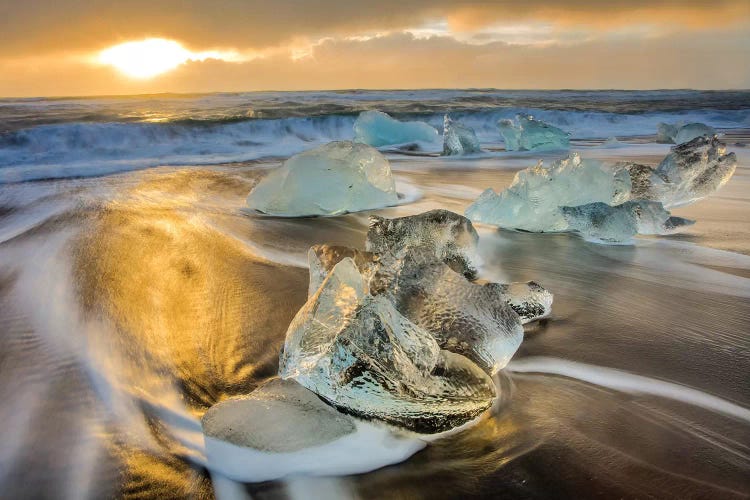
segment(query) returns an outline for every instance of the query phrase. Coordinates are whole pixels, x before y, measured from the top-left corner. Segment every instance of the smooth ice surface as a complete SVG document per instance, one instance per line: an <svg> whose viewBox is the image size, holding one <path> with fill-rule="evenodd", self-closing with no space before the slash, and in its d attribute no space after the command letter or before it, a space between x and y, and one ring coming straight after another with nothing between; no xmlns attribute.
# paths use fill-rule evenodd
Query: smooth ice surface
<svg viewBox="0 0 750 500"><path fill-rule="evenodd" d="M444 118L443 141L443 150L442 155L447 156L463 155L479 153L482 151L479 142L473 129L453 120L446 114Z"/></svg>
<svg viewBox="0 0 750 500"><path fill-rule="evenodd" d="M418 121L411 121L403 122L395 119L385 113L378 111L366 111L361 113L354 123L355 141L367 144L376 147L414 142L435 142L438 137L438 131L426 123Z"/></svg>
<svg viewBox="0 0 750 500"><path fill-rule="evenodd" d="M578 154L572 154L568 157L557 161L549 167L545 167L541 161L535 166L518 172L510 186L499 194L495 193L492 189L487 189L466 211L467 217L473 221L505 227L537 232L553 232L566 231L569 227L558 207L565 206L577 206L597 202L616 204L624 201L628 198L630 190L630 180L626 171L620 170L614 173L601 162L594 160L581 160Z"/></svg>
<svg viewBox="0 0 750 500"><path fill-rule="evenodd" d="M611 206L601 202L573 207L561 207L561 211L571 230L579 233L585 238L593 241L610 242L626 242L638 234L670 234L676 232L695 222L690 220L672 216L659 202L639 201L631 201L615 206Z"/></svg>
<svg viewBox="0 0 750 500"><path fill-rule="evenodd" d="M657 126L657 142L668 143L673 143L680 144L691 141L697 137L706 136L712 137L717 133L714 128L702 123L690 123L686 124L682 123L671 124L665 123L659 123Z"/></svg>
<svg viewBox="0 0 750 500"><path fill-rule="evenodd" d="M375 149L364 144L346 141L336 141L291 157L280 167L272 171L256 185L247 198L247 206L265 214L280 216L292 216L335 215L350 212L384 207L398 203L398 196L388 160Z"/></svg>
<svg viewBox="0 0 750 500"><path fill-rule="evenodd" d="M506 150L511 151L538 150L556 150L569 148L569 133L526 114L518 114L515 121L507 119L500 120L497 125L504 140Z"/></svg>
<svg viewBox="0 0 750 500"><path fill-rule="evenodd" d="M202 418L208 468L234 480L246 482L266 481L292 475L333 475L362 473L404 460L424 446L423 441L395 434L387 428L366 423L341 413L321 400L317 395L293 381L274 379L260 387L247 396L225 400L211 407Z"/></svg>
<svg viewBox="0 0 750 500"><path fill-rule="evenodd" d="M489 408L495 396L495 390L491 380L480 368L466 358L440 349L430 334L401 315L386 297L369 295L364 289L364 281L352 259L347 257L336 265L318 290L296 315L289 328L280 362L280 375L286 379L294 379L342 411L368 419L377 419L416 432L428 434L449 430L470 421Z"/></svg>

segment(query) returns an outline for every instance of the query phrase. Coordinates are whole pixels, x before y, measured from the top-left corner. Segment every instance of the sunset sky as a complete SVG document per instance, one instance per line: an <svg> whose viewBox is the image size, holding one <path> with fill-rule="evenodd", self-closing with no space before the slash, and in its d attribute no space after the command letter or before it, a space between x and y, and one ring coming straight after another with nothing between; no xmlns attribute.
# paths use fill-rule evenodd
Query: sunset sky
<svg viewBox="0 0 750 500"><path fill-rule="evenodd" d="M750 88L750 0L703 1L585 0L566 2L547 0L466 2L433 0L361 2L349 0L292 1L214 0L131 0L127 1L81 0L0 0L0 96L47 96L185 92L367 88L431 88L464 87L527 88Z"/></svg>

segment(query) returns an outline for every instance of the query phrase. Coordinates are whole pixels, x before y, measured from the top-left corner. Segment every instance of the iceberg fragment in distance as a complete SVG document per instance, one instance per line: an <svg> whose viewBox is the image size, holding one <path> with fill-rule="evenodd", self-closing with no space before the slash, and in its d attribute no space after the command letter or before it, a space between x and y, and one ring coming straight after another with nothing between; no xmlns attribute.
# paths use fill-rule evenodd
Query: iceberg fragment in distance
<svg viewBox="0 0 750 500"><path fill-rule="evenodd" d="M385 113L378 111L363 111L354 122L355 141L376 147L414 142L433 142L437 140L439 134L435 128L426 123L418 121L411 121L403 122L395 119Z"/></svg>
<svg viewBox="0 0 750 500"><path fill-rule="evenodd" d="M446 114L444 118L443 143L443 156L464 155L478 153L482 151L474 130L453 120Z"/></svg>
<svg viewBox="0 0 750 500"><path fill-rule="evenodd" d="M293 217L300 216L333 215L394 205L399 201L388 160L375 149L364 144L347 141L336 141L293 156L281 166L272 171L255 186L247 198L247 204L250 208L269 215Z"/></svg>
<svg viewBox="0 0 750 500"><path fill-rule="evenodd" d="M518 114L515 123L508 119L498 121L498 127L504 139L506 151L553 150L568 149L570 144L569 133L539 120L534 119L532 115Z"/></svg>
<svg viewBox="0 0 750 500"><path fill-rule="evenodd" d="M695 138L708 135L710 137L716 135L716 129L702 123L690 123L686 124L682 123L671 124L665 123L659 123L657 126L657 142L664 143L673 143L680 144L691 141Z"/></svg>

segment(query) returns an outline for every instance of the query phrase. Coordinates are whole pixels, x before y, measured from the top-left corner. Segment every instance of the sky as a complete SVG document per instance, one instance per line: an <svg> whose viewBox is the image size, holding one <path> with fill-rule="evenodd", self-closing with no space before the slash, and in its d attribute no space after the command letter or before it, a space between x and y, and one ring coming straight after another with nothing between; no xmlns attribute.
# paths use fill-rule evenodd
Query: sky
<svg viewBox="0 0 750 500"><path fill-rule="evenodd" d="M376 2L345 0L211 0L139 0L117 1L89 0L0 0L0 96L63 96L218 91L425 88L515 88L538 89L581 88L653 89L657 88L750 89L750 0L580 0L576 1L530 0L495 1L383 0Z"/></svg>

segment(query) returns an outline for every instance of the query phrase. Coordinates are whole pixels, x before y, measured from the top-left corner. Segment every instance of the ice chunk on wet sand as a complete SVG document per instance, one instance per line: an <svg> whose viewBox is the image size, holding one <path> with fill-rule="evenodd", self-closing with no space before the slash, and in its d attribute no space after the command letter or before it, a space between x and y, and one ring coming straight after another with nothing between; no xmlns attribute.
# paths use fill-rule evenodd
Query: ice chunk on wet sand
<svg viewBox="0 0 750 500"><path fill-rule="evenodd" d="M541 161L536 166L518 172L510 186L499 194L490 189L486 190L474 203L467 208L466 214L472 221L535 232L553 232L566 231L568 225L558 207L563 206L576 206L597 202L616 204L628 199L630 191L630 180L627 172L622 170L614 173L598 160L581 160L578 154L573 154L568 157L557 161L550 167L545 167Z"/></svg>
<svg viewBox="0 0 750 500"><path fill-rule="evenodd" d="M443 156L450 156L474 154L479 153L482 151L474 130L451 119L446 114L444 118L443 141Z"/></svg>
<svg viewBox="0 0 750 500"><path fill-rule="evenodd" d="M518 114L515 122L508 119L498 121L498 127L504 139L506 150L511 151L552 150L568 149L570 144L568 133L543 121L534 119L532 115Z"/></svg>
<svg viewBox="0 0 750 500"><path fill-rule="evenodd" d="M291 475L337 475L367 472L391 464L403 461L426 445L423 441L395 433L391 429L360 421L339 412L321 400L317 395L293 381L274 379L260 387L247 396L225 400L211 407L201 419L205 437L208 468L236 481L253 482L272 480Z"/></svg>
<svg viewBox="0 0 750 500"><path fill-rule="evenodd" d="M387 114L379 111L365 111L360 114L354 123L355 141L376 147L414 142L435 142L438 138L438 133L436 129L428 124L420 121L399 121Z"/></svg>
<svg viewBox="0 0 750 500"><path fill-rule="evenodd" d="M669 234L677 232L694 223L694 221L678 217L673 217L659 202L639 201L631 201L615 206L611 206L604 203L595 203L573 207L560 207L570 230L580 233L587 240L616 243L630 241L636 234Z"/></svg>
<svg viewBox="0 0 750 500"><path fill-rule="evenodd" d="M369 295L364 289L364 281L351 258L345 258L336 265L318 290L296 315L289 328L280 362L280 375L286 379L293 379L314 392L341 411L367 419L377 419L416 432L428 434L446 431L471 421L490 407L496 393L491 380L480 368L466 358L442 350L430 334L401 315L385 297Z"/></svg>
<svg viewBox="0 0 750 500"><path fill-rule="evenodd" d="M247 198L247 204L250 208L269 215L292 217L303 216L332 215L383 207L398 203L398 196L388 160L374 148L363 144L346 141L336 141L293 156L280 167L272 171L256 185Z"/></svg>

